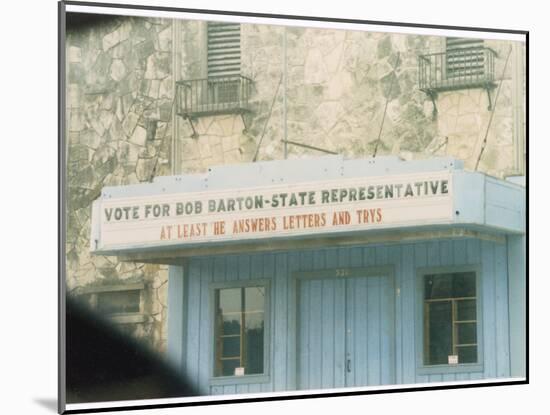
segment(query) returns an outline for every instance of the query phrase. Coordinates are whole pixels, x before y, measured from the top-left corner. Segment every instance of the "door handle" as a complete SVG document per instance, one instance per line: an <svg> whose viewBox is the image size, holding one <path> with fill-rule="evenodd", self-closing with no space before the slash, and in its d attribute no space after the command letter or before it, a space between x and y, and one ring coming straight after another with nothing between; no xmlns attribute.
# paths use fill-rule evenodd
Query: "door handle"
<svg viewBox="0 0 550 415"><path fill-rule="evenodd" d="M347 359L346 362L346 370L348 373L351 372L351 359Z"/></svg>

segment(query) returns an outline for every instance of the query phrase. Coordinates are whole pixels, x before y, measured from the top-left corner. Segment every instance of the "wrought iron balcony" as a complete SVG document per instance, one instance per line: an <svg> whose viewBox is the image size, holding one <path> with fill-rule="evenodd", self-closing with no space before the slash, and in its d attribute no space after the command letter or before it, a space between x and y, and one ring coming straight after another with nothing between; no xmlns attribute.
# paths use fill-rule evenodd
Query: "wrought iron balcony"
<svg viewBox="0 0 550 415"><path fill-rule="evenodd" d="M496 53L490 48L483 47L479 48L470 48L456 49L448 52L427 54L419 56L419 89L433 97L439 92L461 89L474 88L484 88L488 90L492 89L495 85L495 59Z"/></svg>
<svg viewBox="0 0 550 415"><path fill-rule="evenodd" d="M252 80L246 77L240 75L238 76L219 76L181 81L177 82L177 113L185 118L195 118L201 116L234 113L243 113L249 110L249 98L251 90Z"/></svg>

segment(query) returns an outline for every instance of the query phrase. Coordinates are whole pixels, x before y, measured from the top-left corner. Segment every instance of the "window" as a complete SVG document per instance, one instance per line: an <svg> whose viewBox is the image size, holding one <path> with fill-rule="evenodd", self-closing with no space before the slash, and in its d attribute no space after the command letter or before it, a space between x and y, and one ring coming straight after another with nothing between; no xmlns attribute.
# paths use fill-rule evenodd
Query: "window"
<svg viewBox="0 0 550 415"><path fill-rule="evenodd" d="M105 315L123 314L132 313L138 313L140 310L140 290L124 290L126 291L101 292L97 294L97 310L100 314Z"/></svg>
<svg viewBox="0 0 550 415"><path fill-rule="evenodd" d="M483 40L478 39L460 38L454 38L450 37L446 39L446 75L449 80L451 78L480 77L485 74L485 64L484 60L485 52Z"/></svg>
<svg viewBox="0 0 550 415"><path fill-rule="evenodd" d="M431 274L423 276L423 310L424 334L423 361L424 365L446 365L478 362L478 329L476 276L475 272L457 272L453 273Z"/></svg>
<svg viewBox="0 0 550 415"><path fill-rule="evenodd" d="M207 27L207 74L209 78L221 76L226 77L236 76L240 75L241 56L240 43L240 24L236 23L216 22L208 22Z"/></svg>
<svg viewBox="0 0 550 415"><path fill-rule="evenodd" d="M136 284L118 285L91 287L87 287L81 290L80 299L88 305L92 310L116 323L124 324L145 322L146 318L142 311L143 307L143 298L145 285L141 283Z"/></svg>
<svg viewBox="0 0 550 415"><path fill-rule="evenodd" d="M265 326L266 286L248 286L244 287L216 289L214 293L215 311L215 357L214 376L238 376L264 373L265 339Z"/></svg>
<svg viewBox="0 0 550 415"><path fill-rule="evenodd" d="M203 77L199 79L190 79L177 82L177 113L185 118L190 120L202 116L209 116L219 114L242 114L249 111L249 97L251 93L252 80L241 74L241 27L240 23L216 22L207 22L205 30L204 67ZM192 122L191 122L194 136L198 136Z"/></svg>
<svg viewBox="0 0 550 415"><path fill-rule="evenodd" d="M207 74L209 81L209 93L211 94L210 101L219 104L237 102L239 99L241 64L240 33L240 24L236 23L216 22L209 22L207 25Z"/></svg>
<svg viewBox="0 0 550 415"><path fill-rule="evenodd" d="M474 88L481 88L487 91L489 109L493 108L490 91L496 87L495 78L495 65L496 53L490 48L484 45L484 41L479 39L459 38L445 38L444 50L440 52L419 55L419 89L427 94L431 98L434 105L434 117L437 113L435 100L440 92Z"/></svg>

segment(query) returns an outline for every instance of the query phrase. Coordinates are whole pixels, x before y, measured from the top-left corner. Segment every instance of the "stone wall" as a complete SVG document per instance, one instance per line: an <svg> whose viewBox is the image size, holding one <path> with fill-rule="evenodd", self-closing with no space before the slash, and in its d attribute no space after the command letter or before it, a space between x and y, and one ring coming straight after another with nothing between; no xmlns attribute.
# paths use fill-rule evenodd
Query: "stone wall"
<svg viewBox="0 0 550 415"><path fill-rule="evenodd" d="M487 93L483 88L440 93L436 103L439 114L434 117L431 99L418 88L418 54L444 51L444 39L439 37L303 28L287 28L287 139L319 147L351 157L394 154L407 159L412 159L446 155L465 160L467 168L475 169L491 113L488 109ZM180 160L179 167L182 172L203 172L212 164L250 162L265 129L259 154L260 161L283 158L283 89L282 82L283 60L283 27L242 24L242 74L254 80L250 113L241 118L235 115L202 117L196 121L195 129L200 137L192 138L193 131L187 122L179 122ZM489 41L485 43L497 52L495 75L498 80L504 74L504 79L484 151L477 169L499 177L520 173L515 158L517 149L513 138L512 65L510 61L504 73L503 68L510 42ZM181 72L182 79L205 76L204 48L192 48L185 42L185 56L193 56ZM184 25L185 36L195 45L204 45L199 21ZM323 153L289 145L289 157L312 157ZM490 95L494 102L496 93L495 88Z"/></svg>
<svg viewBox="0 0 550 415"><path fill-rule="evenodd" d="M68 191L67 282L70 291L78 292L81 287L137 282L146 282L146 310L151 322L133 326L133 332L160 350L165 349L167 270L165 266L117 262L116 258L89 255L90 203L100 195L101 188L150 181L153 177L180 173L205 172L212 165L251 162L261 139L259 160L281 159L283 155L283 27L243 24L241 28L242 74L254 80L250 112L244 115L203 116L193 121L196 137L188 120L172 116L174 102L173 73L180 80L202 78L206 73L205 26L202 22L116 17L68 33L67 48ZM287 140L316 146L353 158L392 154L408 159L450 156L465 160L467 168L475 169L490 118L486 90L476 89L440 93L437 100L438 115L434 118L432 101L418 87L418 54L443 51L444 39L424 36L306 28L287 28L286 33L287 57ZM504 74L499 99L478 170L500 177L518 172L516 152L518 147L514 137L513 72L511 63L503 70L510 42L486 42L498 52L495 74L498 80ZM289 144L289 157L315 157L322 153ZM176 130L176 154L172 154L172 128ZM178 43L173 57L173 34Z"/></svg>
<svg viewBox="0 0 550 415"><path fill-rule="evenodd" d="M513 53L511 43L500 41L485 41L485 44L498 54L495 63L495 76L497 80L497 87L491 91L491 101L494 108L493 120L489 129L487 127L492 113L488 110L489 100L486 90L479 89L460 90L440 93L437 102L438 109L437 128L440 136L448 138L446 144L436 153L449 155L464 160L466 168L474 171L487 133L487 143L479 162L478 170L500 178L510 175L522 174L521 167L516 164L516 151L521 151L521 145L515 142L514 131L514 105L512 100L513 75ZM502 82L499 93L498 82L501 78Z"/></svg>
<svg viewBox="0 0 550 415"><path fill-rule="evenodd" d="M335 30L288 28L287 33L287 128L289 140L312 145L343 154L349 157L366 157L374 153L387 99L388 107L380 142L376 150L378 154L399 153L403 150L414 151L423 151L436 133L430 114L425 111L425 96L416 88L416 54L428 48L430 38ZM257 105L269 100L281 75L282 63L282 29L278 29L278 36L270 36L271 51L264 53L261 41L251 41L258 46L245 56L244 72L250 71L257 84L259 98ZM269 136L261 152L264 159L281 158L282 121L280 105L270 121ZM316 155L311 151L295 146L289 146L289 156L307 156ZM263 28L253 27L246 31L248 37L261 40ZM263 119L252 123L251 131L256 134L263 125Z"/></svg>
<svg viewBox="0 0 550 415"><path fill-rule="evenodd" d="M90 217L92 201L100 196L101 188L150 181L155 175L169 175L171 171L170 161L171 131L173 96L172 82L171 21L158 19L128 18L106 18L94 20L91 25L81 24L74 31L68 26L66 47L67 57L67 118L68 122L67 183L67 283L69 292L78 293L81 288L102 285L115 285L127 282L142 282L146 283L145 310L150 319L147 323L125 327L156 347L163 350L165 341L167 266L119 262L114 257L90 256Z"/></svg>
<svg viewBox="0 0 550 415"><path fill-rule="evenodd" d="M257 136L252 136L245 131L245 125L241 116L231 115L203 116L193 120L193 128L188 120L178 119L178 162L177 171L185 173L205 172L211 165L230 164L251 161ZM192 21L180 21L178 25L180 34L179 60L180 64L179 79L184 80L202 78L206 77L206 22ZM241 38L243 60L248 53L245 45L246 35ZM254 110L252 114L252 119L257 120L263 119L261 114ZM193 137L193 129L198 134L198 138ZM255 99L260 103L261 98L257 94Z"/></svg>

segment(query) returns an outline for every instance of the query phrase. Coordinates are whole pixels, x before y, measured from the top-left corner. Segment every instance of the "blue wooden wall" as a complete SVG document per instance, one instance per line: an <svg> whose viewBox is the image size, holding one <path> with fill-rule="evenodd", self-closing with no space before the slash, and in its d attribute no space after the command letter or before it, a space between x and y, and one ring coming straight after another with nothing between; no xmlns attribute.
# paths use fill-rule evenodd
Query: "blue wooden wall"
<svg viewBox="0 0 550 415"><path fill-rule="evenodd" d="M293 272L350 267L393 266L395 287L400 289L400 294L395 296L395 361L393 365L395 383L407 384L423 382L467 380L510 376L508 312L507 244L475 239L450 239L414 243L332 248L286 252L231 255L190 259L187 268L186 297L187 331L182 365L191 381L199 385L204 394L220 394L247 393L292 390L296 387L296 343L294 318L290 312L297 299L291 289ZM483 366L479 371L462 373L422 374L417 370L417 357L415 331L420 331L419 322L415 317L417 296L417 269L429 267L448 267L474 264L481 272L480 288L482 317L482 354ZM212 355L210 286L212 282L256 279L270 279L271 302L269 333L270 348L269 381L262 383L211 384Z"/></svg>

